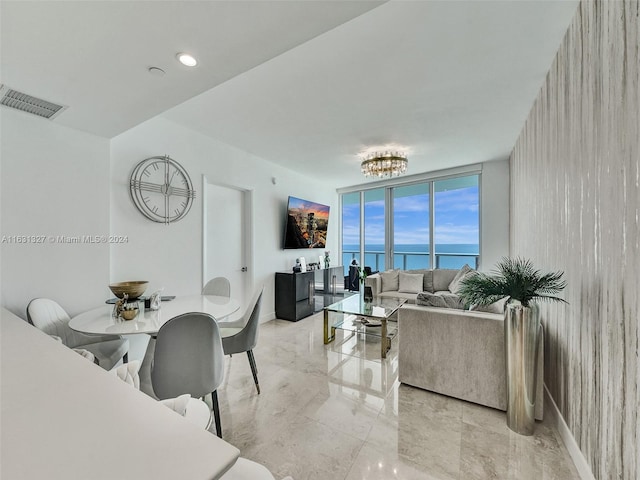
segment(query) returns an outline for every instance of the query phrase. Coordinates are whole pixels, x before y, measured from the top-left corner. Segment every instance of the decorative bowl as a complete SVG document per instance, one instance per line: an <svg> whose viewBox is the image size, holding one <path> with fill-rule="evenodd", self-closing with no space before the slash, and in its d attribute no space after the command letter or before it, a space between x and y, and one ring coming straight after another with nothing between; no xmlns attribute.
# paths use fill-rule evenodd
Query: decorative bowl
<svg viewBox="0 0 640 480"><path fill-rule="evenodd" d="M121 315L124 320L132 320L136 317L139 312L139 308L133 308L135 309L123 310L121 314Z"/></svg>
<svg viewBox="0 0 640 480"><path fill-rule="evenodd" d="M124 282L120 282L111 284L108 286L115 296L119 298L123 298L124 294L128 294L128 300L132 300L136 299L142 295L145 291L148 285L148 281L128 281Z"/></svg>

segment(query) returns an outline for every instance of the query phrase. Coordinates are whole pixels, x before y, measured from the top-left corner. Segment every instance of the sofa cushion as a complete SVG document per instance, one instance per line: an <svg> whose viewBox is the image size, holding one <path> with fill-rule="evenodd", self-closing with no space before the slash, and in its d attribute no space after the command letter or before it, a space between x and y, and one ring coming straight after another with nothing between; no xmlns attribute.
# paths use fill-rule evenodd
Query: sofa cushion
<svg viewBox="0 0 640 480"><path fill-rule="evenodd" d="M415 304L417 295L414 293L401 293L397 291L392 291L388 292L383 292L379 294L379 298L396 298L405 299L408 304Z"/></svg>
<svg viewBox="0 0 640 480"><path fill-rule="evenodd" d="M457 269L434 269L433 272L433 289L428 291L433 292L447 290L449 289L449 285L455 277L459 270Z"/></svg>
<svg viewBox="0 0 640 480"><path fill-rule="evenodd" d="M381 279L381 292L392 291L398 291L399 285L399 270L390 270L388 271L382 272L379 274Z"/></svg>
<svg viewBox="0 0 640 480"><path fill-rule="evenodd" d="M447 289L456 295L460 290L462 281L469 275L475 271L466 263L457 273L454 278L450 283Z"/></svg>
<svg viewBox="0 0 640 480"><path fill-rule="evenodd" d="M423 274L416 274L406 273L401 271L399 274L399 286L398 291L402 293L418 293L423 291Z"/></svg>
<svg viewBox="0 0 640 480"><path fill-rule="evenodd" d="M457 295L444 290L436 293L422 292L417 295L416 300L417 305L445 308L459 309L463 309L464 307L462 299Z"/></svg>

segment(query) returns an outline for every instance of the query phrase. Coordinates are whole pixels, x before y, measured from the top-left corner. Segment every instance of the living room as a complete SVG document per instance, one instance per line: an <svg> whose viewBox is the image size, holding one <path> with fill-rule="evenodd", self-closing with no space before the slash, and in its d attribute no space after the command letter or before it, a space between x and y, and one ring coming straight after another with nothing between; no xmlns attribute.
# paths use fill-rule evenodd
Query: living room
<svg viewBox="0 0 640 480"><path fill-rule="evenodd" d="M531 31L541 29L539 50L514 53L525 60L502 68L516 70L536 62L544 66L522 74L527 85L499 84L505 94L494 108L508 117L495 137L495 117L485 110L467 112L470 124L457 124L443 131L443 148L418 138L447 120L447 104L438 106L430 124L419 123L410 97L434 93L420 88L386 99L383 89L406 71L371 62L372 53L357 44L349 51L349 38L360 38L369 21L378 26L395 19L404 2L374 2L348 7L314 32L304 32L249 64L237 65L232 79L218 78L213 89L190 79L188 70L167 70L165 77L153 77L145 70L160 60L129 55L141 64L150 86L116 92L128 109L108 109L113 92L100 93L104 83L129 75L121 64L96 69L73 66L74 74L54 73L49 80L40 67L65 54L94 66L93 50L109 54L107 28L94 35L73 22L73 10L79 7L78 22L91 18L96 24L114 7L51 2L2 2L2 84L70 106L51 122L3 107L1 111L2 235L116 235L128 237L125 244L2 244L2 306L24 319L26 305L34 297L54 298L73 316L104 303L110 282L148 278L150 291L162 288L169 295L199 294L203 285L202 180L252 191L251 285L266 285L262 323L275 319L274 272L290 269L301 252L282 250L287 196L291 195L331 206L327 248L337 263L342 246L338 188L366 184L359 171L359 149L380 143L399 142L411 148L409 174L432 175L481 164L480 270L489 271L504 254L530 257L539 268L566 272L568 307L546 307L545 384L560 413L574 445L584 464L579 470L598 478L635 478L640 464L637 411L640 399L638 353L638 274L640 267L638 211L638 1L621 2L552 2L527 22L514 13ZM129 176L137 161L168 153L188 170L197 194L190 214L169 226L148 221L137 212L129 196ZM142 39L148 28L135 22L136 2L123 2L121 35ZM470 8L478 18L516 6L486 2L458 3L471 29ZM362 76L351 79L345 92L335 86L346 79L339 67L363 56ZM28 23L42 27L71 21L73 35L35 33ZM360 97L357 86L381 74L379 97ZM330 135L335 129L311 120L333 116L338 126L357 125L339 139ZM440 69L456 67L459 50L473 41L443 49L453 60L439 64ZM158 82L173 76L185 85L184 99ZM399 37L402 41L382 53L391 59L415 40ZM354 99L347 109L321 105L330 97ZM318 96L299 98L287 88L299 82ZM465 82L455 93L468 103L477 92ZM146 116L130 111L147 88L154 93L139 106ZM65 101L71 89L95 109ZM454 143L469 143L469 150L447 156ZM177 49L170 39L171 24L160 24L169 47ZM388 123L365 123L376 113L389 116ZM455 17L441 22L443 32L458 26ZM200 106L209 103L222 113L213 116ZM490 144L511 140L505 151ZM510 89L526 91L515 102ZM485 51L471 51L467 56L491 56ZM69 85L55 92L48 83ZM484 78L472 77L470 84L483 84ZM188 40L172 40L184 49ZM181 2L167 2L179 12ZM341 56L334 51L341 46L348 52ZM330 157L323 162L314 150Z"/></svg>

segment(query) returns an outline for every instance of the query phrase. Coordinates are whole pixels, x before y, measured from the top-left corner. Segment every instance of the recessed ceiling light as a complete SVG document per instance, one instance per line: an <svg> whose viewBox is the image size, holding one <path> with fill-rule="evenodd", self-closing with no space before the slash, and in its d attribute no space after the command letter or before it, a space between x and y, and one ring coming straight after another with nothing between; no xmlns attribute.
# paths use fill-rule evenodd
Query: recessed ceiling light
<svg viewBox="0 0 640 480"><path fill-rule="evenodd" d="M192 67L196 66L198 62L197 61L192 55L185 53L178 53L176 56L178 60L181 63L186 66Z"/></svg>

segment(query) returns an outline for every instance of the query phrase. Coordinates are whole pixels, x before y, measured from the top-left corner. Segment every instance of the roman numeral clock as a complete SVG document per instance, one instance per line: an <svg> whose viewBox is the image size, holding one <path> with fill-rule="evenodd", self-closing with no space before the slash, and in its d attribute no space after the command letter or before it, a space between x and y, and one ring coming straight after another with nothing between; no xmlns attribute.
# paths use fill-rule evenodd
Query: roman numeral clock
<svg viewBox="0 0 640 480"><path fill-rule="evenodd" d="M133 202L140 212L147 218L155 222L167 224L178 221L188 213L195 197L195 192L189 175L181 165L167 155L147 158L136 165L130 177L130 194Z"/></svg>

